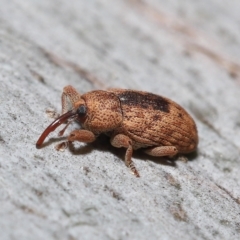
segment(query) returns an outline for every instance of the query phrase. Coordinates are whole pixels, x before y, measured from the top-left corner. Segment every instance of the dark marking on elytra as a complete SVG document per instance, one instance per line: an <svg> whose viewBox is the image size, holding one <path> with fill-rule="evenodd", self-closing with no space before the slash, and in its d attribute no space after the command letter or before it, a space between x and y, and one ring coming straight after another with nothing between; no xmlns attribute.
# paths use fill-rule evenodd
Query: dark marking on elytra
<svg viewBox="0 0 240 240"><path fill-rule="evenodd" d="M183 118L182 113L179 113L178 116L179 118Z"/></svg>
<svg viewBox="0 0 240 240"><path fill-rule="evenodd" d="M126 105L134 106L138 106L144 109L149 109L160 110L160 111L168 113L169 111L169 104L168 100L160 96L150 93L142 93L134 91L126 91L119 93L118 96L120 100L121 104Z"/></svg>
<svg viewBox="0 0 240 240"><path fill-rule="evenodd" d="M161 120L161 116L159 115L154 115L153 117L153 121L160 121Z"/></svg>

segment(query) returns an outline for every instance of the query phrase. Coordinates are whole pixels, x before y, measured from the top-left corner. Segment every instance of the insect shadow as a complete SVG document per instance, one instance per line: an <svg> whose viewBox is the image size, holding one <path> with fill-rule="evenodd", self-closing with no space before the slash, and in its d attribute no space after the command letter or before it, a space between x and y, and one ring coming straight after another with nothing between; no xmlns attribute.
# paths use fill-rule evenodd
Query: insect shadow
<svg viewBox="0 0 240 240"><path fill-rule="evenodd" d="M125 155L126 149L122 148L116 148L111 145L109 137L103 134L102 134L92 143L82 145L78 147L74 146L71 142L69 145L69 151L74 155L82 155L87 154L95 150L106 152L110 152L117 157L123 161L124 161L124 157ZM139 160L147 161L147 160L163 165L176 167L176 161L178 160L179 156L173 157L174 158L166 157L157 157L151 156L147 154L142 150L144 149L140 149L133 152L133 157ZM66 141L68 137L57 137L55 138L51 138L42 145L41 148L43 148L53 144L54 143L58 143L62 141ZM183 156L189 161L191 161L195 159L198 155L197 151L187 155L187 157Z"/></svg>
<svg viewBox="0 0 240 240"><path fill-rule="evenodd" d="M57 137L55 138L49 138L48 141L44 142L41 146L40 148L44 148L53 144L53 143L57 143L61 141L66 141L67 137Z"/></svg>
<svg viewBox="0 0 240 240"><path fill-rule="evenodd" d="M109 152L111 153L123 161L124 161L124 157L125 155L126 149L122 148L117 148L113 147L110 143L110 139L106 135L102 134L92 143L87 144L79 147L76 147L72 144L69 145L69 149L72 154L76 155L80 155L89 153L94 150L96 150L104 152ZM133 157L139 160L143 160L144 161L149 160L154 162L158 164L171 166L175 167L176 165L176 160L175 158L163 157L155 157L145 154L142 148L133 152Z"/></svg>

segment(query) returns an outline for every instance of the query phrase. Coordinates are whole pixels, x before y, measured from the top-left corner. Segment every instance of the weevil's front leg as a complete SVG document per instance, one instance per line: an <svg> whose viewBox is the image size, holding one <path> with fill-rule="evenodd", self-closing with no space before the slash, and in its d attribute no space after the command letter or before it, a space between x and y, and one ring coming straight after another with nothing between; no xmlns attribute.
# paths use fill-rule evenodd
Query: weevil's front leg
<svg viewBox="0 0 240 240"><path fill-rule="evenodd" d="M65 87L64 86L63 92L61 97L62 107L62 114L64 114L66 113L73 108L74 104L75 103L81 99L81 95L78 93L76 89L69 85ZM71 119L73 120L68 121L67 125L59 132L59 136L62 136L64 133L66 129L71 122L75 120L76 119ZM60 148L60 143L58 147L57 145L56 148L57 150L61 150L65 149L68 145L69 144L65 144L66 146L64 147L62 142L61 146Z"/></svg>
<svg viewBox="0 0 240 240"><path fill-rule="evenodd" d="M130 168L132 172L136 177L140 177L140 176L137 170L134 165L133 161L132 160L133 147L132 146L132 141L129 137L122 134L118 134L111 138L111 142L112 146L119 148L123 147L127 149L126 151L125 158L125 162L126 166Z"/></svg>
<svg viewBox="0 0 240 240"><path fill-rule="evenodd" d="M72 108L74 103L78 101L81 97L81 96L77 91L76 89L69 85L65 87L64 86L63 92L61 97L62 109L62 114L66 113L67 112ZM48 110L47 108L46 113L48 116L49 117L55 119L59 117L61 115L56 112L56 111L49 109Z"/></svg>
<svg viewBox="0 0 240 240"><path fill-rule="evenodd" d="M82 129L78 130L76 130L72 131L68 137L68 141L71 142L77 141L86 143L90 143L96 140L96 136L90 131Z"/></svg>
<svg viewBox="0 0 240 240"><path fill-rule="evenodd" d="M178 152L177 148L173 146L157 146L159 147L155 147L148 149L144 150L146 153L152 156L159 156L157 157L167 156L171 157L175 156Z"/></svg>
<svg viewBox="0 0 240 240"><path fill-rule="evenodd" d="M63 142L59 144L55 147L58 151L63 151L68 147L70 142L79 141L79 142L90 143L95 141L96 140L96 136L90 131L81 129L80 130L76 130L72 131L68 137L68 141L67 142Z"/></svg>
<svg viewBox="0 0 240 240"><path fill-rule="evenodd" d="M45 111L48 117L53 119L57 119L60 115L61 114L57 113L57 111L50 109L48 109Z"/></svg>
<svg viewBox="0 0 240 240"><path fill-rule="evenodd" d="M75 102L79 101L81 97L81 96L77 91L77 90L70 85L69 85L65 87L64 87L61 99L62 103L62 114L66 113L70 109L71 109Z"/></svg>

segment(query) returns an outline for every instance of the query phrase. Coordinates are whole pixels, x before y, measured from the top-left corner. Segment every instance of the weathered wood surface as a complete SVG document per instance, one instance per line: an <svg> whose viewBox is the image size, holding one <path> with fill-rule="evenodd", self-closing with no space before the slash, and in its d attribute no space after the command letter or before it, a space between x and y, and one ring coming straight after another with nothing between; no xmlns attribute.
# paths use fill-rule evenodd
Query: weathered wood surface
<svg viewBox="0 0 240 240"><path fill-rule="evenodd" d="M139 239L239 239L240 229L240 71L240 34L239 30L240 18L240 1L200 1L114 0L76 1L52 0L32 1L0 0L0 165L0 239L7 239ZM40 134L52 120L46 113L47 108L60 111L60 97L63 86L72 84L83 93L93 89L116 87L150 91L170 98L181 104L192 114L198 126L200 139L198 154L187 163L179 161L172 165L165 161L160 161L138 152L134 154L134 161L141 174L140 180L132 176L122 160L125 151L112 148L105 137L90 146L82 144L77 152L66 151L62 153L54 150L54 145L58 142L57 131L51 134L52 140L41 150L35 149L35 143Z"/></svg>

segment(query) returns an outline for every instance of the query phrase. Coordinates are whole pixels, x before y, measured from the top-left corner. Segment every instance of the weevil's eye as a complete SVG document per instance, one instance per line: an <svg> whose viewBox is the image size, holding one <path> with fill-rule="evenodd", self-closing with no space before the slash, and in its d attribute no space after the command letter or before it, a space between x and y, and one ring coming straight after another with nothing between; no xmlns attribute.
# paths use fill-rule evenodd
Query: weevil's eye
<svg viewBox="0 0 240 240"><path fill-rule="evenodd" d="M77 112L77 113L79 117L84 117L86 114L87 110L85 106L83 105L82 105L78 107Z"/></svg>

